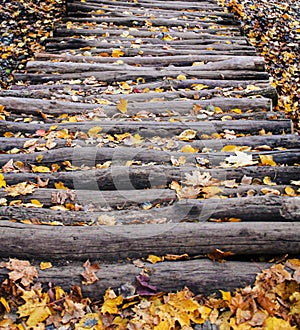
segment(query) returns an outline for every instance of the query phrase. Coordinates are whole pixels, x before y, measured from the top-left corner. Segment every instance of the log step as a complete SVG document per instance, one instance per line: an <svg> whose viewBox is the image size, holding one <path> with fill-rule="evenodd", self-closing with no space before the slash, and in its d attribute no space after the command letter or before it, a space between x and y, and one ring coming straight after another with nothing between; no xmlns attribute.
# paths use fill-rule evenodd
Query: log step
<svg viewBox="0 0 300 330"><path fill-rule="evenodd" d="M168 292L183 289L185 286L190 288L193 292L201 294L210 294L226 288L231 291L238 287L243 287L250 283L254 282L256 274L260 271L260 267L265 268L270 267L271 263L264 263L244 262L239 262L229 261L225 263L216 263L209 260L191 260L171 262L164 262L155 264L145 263L150 273L150 283L157 286L158 291L163 291ZM47 283L51 282L55 286L59 286L68 291L70 286L77 285L81 287L83 295L92 298L99 299L99 296L103 296L108 287L112 288L117 292L119 288L127 282L135 285L135 278L142 270L129 263L118 263L116 264L106 263L99 259L99 264L100 268L96 274L100 280L91 285L82 285L82 278L80 274L85 270L79 262L72 262L68 264L58 264L51 268L38 272L38 278L43 283ZM0 281L2 282L7 276L7 270L0 268ZM194 328L197 329L206 330L210 328Z"/></svg>

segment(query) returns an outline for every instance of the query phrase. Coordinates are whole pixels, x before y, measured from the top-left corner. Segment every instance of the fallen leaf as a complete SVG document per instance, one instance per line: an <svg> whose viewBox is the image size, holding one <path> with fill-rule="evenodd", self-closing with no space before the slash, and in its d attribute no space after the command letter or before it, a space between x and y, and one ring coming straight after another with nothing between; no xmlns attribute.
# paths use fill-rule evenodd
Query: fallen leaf
<svg viewBox="0 0 300 330"><path fill-rule="evenodd" d="M35 173L47 173L51 172L50 168L49 168L45 166L41 166L31 165L32 171Z"/></svg>
<svg viewBox="0 0 300 330"><path fill-rule="evenodd" d="M296 192L295 191L292 187L288 186L286 187L285 188L285 192L288 196L292 196L293 197L297 196Z"/></svg>
<svg viewBox="0 0 300 330"><path fill-rule="evenodd" d="M89 260L87 260L83 265L84 269L85 269L83 273L81 273L81 275L84 279L82 282L82 284L86 285L90 285L98 281L99 279L96 274L96 273L100 268L98 264L97 263L91 264Z"/></svg>
<svg viewBox="0 0 300 330"><path fill-rule="evenodd" d="M183 146L180 151L184 153L197 153L199 150L200 149L194 148L190 145L185 145L187 146Z"/></svg>
<svg viewBox="0 0 300 330"><path fill-rule="evenodd" d="M152 263L153 264L157 263L158 262L162 262L164 259L165 258L154 255L149 255L146 260Z"/></svg>
<svg viewBox="0 0 300 330"><path fill-rule="evenodd" d="M122 304L123 302L123 298L121 295L117 296L116 295L112 289L108 288L106 291L104 298L104 302L101 308L101 312L104 314L108 313L109 314L117 314L118 312L118 306Z"/></svg>
<svg viewBox="0 0 300 330"><path fill-rule="evenodd" d="M32 283L34 279L38 277L38 273L36 267L30 265L30 262L26 260L10 259L9 260L6 264L5 262L5 267L10 270L9 276L10 280L14 281L15 282L20 280L20 283L26 287Z"/></svg>
<svg viewBox="0 0 300 330"><path fill-rule="evenodd" d="M124 56L125 53L120 49L114 49L112 52L111 56L114 57L119 57Z"/></svg>
<svg viewBox="0 0 300 330"><path fill-rule="evenodd" d="M114 217L113 216L109 216L109 215L104 214L100 216L99 215L97 222L97 224L101 225L105 225L112 226L117 224L117 223Z"/></svg>
<svg viewBox="0 0 300 330"><path fill-rule="evenodd" d="M1 172L0 174L0 188L1 188L5 187L4 188L8 185L7 184L5 180L4 176Z"/></svg>
<svg viewBox="0 0 300 330"><path fill-rule="evenodd" d="M9 186L6 187L5 190L6 191L8 196L17 197L15 196L21 195L25 195L34 193L35 185L26 182L22 182L20 183L15 185Z"/></svg>
<svg viewBox="0 0 300 330"><path fill-rule="evenodd" d="M40 269L43 270L49 269L53 267L52 263L50 262L41 262L40 265Z"/></svg>
<svg viewBox="0 0 300 330"><path fill-rule="evenodd" d="M194 139L196 136L197 132L194 130L188 129L184 131L179 135L179 139L184 141L188 141Z"/></svg>
<svg viewBox="0 0 300 330"><path fill-rule="evenodd" d="M117 108L120 112L124 114L125 113L127 112L128 101L122 98L121 98L117 104Z"/></svg>
<svg viewBox="0 0 300 330"><path fill-rule="evenodd" d="M208 258L214 261L217 261L222 263L225 262L225 259L231 256L235 255L235 253L228 251L229 252L225 252L219 249L214 249L214 251L210 253L207 254Z"/></svg>
<svg viewBox="0 0 300 330"><path fill-rule="evenodd" d="M227 162L228 163L223 163L221 164L225 167L240 167L253 165L258 163L257 161L253 161L252 156L253 155L249 154L239 151L235 151L236 156L232 155L229 156L225 158L225 162Z"/></svg>
<svg viewBox="0 0 300 330"><path fill-rule="evenodd" d="M275 161L273 159L272 155L259 155L260 161L261 164L265 166L275 166L277 165Z"/></svg>
<svg viewBox="0 0 300 330"><path fill-rule="evenodd" d="M150 284L150 278L148 275L142 274L140 274L136 276L137 285L136 289L136 293L142 296L150 296L155 295L157 294L157 290L156 286Z"/></svg>
<svg viewBox="0 0 300 330"><path fill-rule="evenodd" d="M100 126L95 126L91 128L90 128L87 133L90 138L97 138L99 133L103 130L102 129Z"/></svg>

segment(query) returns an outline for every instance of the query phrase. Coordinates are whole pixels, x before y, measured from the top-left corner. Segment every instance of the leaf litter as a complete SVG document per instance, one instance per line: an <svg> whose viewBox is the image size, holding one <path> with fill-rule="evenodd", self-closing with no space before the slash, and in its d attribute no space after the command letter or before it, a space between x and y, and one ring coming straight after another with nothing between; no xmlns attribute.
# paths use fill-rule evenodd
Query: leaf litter
<svg viewBox="0 0 300 330"><path fill-rule="evenodd" d="M35 329L137 329L192 329L197 324L203 324L207 322L218 325L221 330L255 329L270 330L278 329L297 330L300 325L300 259L292 259L273 265L257 274L256 279L253 285L237 289L233 292L221 290L209 296L195 295L187 287L177 292L164 293L157 287L151 284L151 276L145 273L147 265L141 262L142 270L133 283L125 283L118 288L107 288L106 292L103 297L97 300L82 296L80 288L75 286L70 292L66 291L61 287L49 284L47 289L38 280L38 273L52 266L39 270L27 261L11 259L7 262L2 262L0 266L8 270L8 278L3 280L0 290L0 329L26 329L31 327ZM84 271L81 275L84 281L84 285L92 285L101 279L101 265L87 261L83 265ZM211 256L212 259L221 261L225 257L232 254L217 249ZM177 256L166 256L166 260L179 260L188 256ZM154 260L154 256L150 256L150 260Z"/></svg>
<svg viewBox="0 0 300 330"><path fill-rule="evenodd" d="M299 67L300 57L299 47L300 37L300 4L298 0L289 0L285 1L277 0L272 0L268 1L262 0L224 0L219 2L225 6L239 18L242 24L242 28L252 44L264 58L266 64L266 68L271 75L271 82L279 95L278 104L275 109L284 113L296 123L296 128L300 129L299 123L300 115L300 90L299 86L300 78L300 71Z"/></svg>

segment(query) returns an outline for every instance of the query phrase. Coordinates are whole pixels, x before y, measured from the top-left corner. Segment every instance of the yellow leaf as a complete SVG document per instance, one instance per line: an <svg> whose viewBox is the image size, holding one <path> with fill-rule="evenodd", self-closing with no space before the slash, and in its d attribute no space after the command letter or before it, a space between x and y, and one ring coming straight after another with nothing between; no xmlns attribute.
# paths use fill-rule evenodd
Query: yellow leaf
<svg viewBox="0 0 300 330"><path fill-rule="evenodd" d="M295 326L291 326L289 322L279 318L275 317L269 317L265 320L264 325L264 330L273 330L277 329L284 330L295 330L298 328Z"/></svg>
<svg viewBox="0 0 300 330"><path fill-rule="evenodd" d="M0 298L0 304L1 302L4 307L7 313L10 313L10 308L9 304L5 298L3 297Z"/></svg>
<svg viewBox="0 0 300 330"><path fill-rule="evenodd" d="M295 191L292 187L288 186L285 188L285 192L288 196L292 196L293 197L297 196L296 192Z"/></svg>
<svg viewBox="0 0 300 330"><path fill-rule="evenodd" d="M39 164L42 160L43 158L43 155L41 154L37 156L36 155L36 160Z"/></svg>
<svg viewBox="0 0 300 330"><path fill-rule="evenodd" d="M46 319L51 315L51 311L49 307L47 306L37 306L30 315L26 322L27 325L31 327L34 327L39 324Z"/></svg>
<svg viewBox="0 0 300 330"><path fill-rule="evenodd" d="M230 112L233 112L238 114L242 114L242 110L238 108L233 108L235 109L231 109Z"/></svg>
<svg viewBox="0 0 300 330"><path fill-rule="evenodd" d="M57 286L55 288L55 299L58 300L62 298L66 295L65 292L61 287Z"/></svg>
<svg viewBox="0 0 300 330"><path fill-rule="evenodd" d="M128 101L122 98L121 98L117 104L117 109L122 113L126 113L127 111L127 109Z"/></svg>
<svg viewBox="0 0 300 330"><path fill-rule="evenodd" d="M206 89L210 86L205 85L200 83L201 84L194 84L190 85L192 86L194 90L199 91L205 89Z"/></svg>
<svg viewBox="0 0 300 330"><path fill-rule="evenodd" d="M181 148L181 152L186 153L197 153L199 150L200 149L194 148L190 145L187 145Z"/></svg>
<svg viewBox="0 0 300 330"><path fill-rule="evenodd" d="M96 138L98 135L102 130L103 129L99 126L95 126L91 128L90 128L87 133L89 137L94 138Z"/></svg>
<svg viewBox="0 0 300 330"><path fill-rule="evenodd" d="M0 188L5 187L7 186L5 185L7 185L3 174L1 172L0 174Z"/></svg>
<svg viewBox="0 0 300 330"><path fill-rule="evenodd" d="M162 39L162 40L167 41L171 41L175 39L169 34L165 34Z"/></svg>
<svg viewBox="0 0 300 330"><path fill-rule="evenodd" d="M7 138L14 137L14 133L10 132L6 132L2 135Z"/></svg>
<svg viewBox="0 0 300 330"><path fill-rule="evenodd" d="M144 84L145 83L145 79L141 77L138 77L136 80L137 83L140 84Z"/></svg>
<svg viewBox="0 0 300 330"><path fill-rule="evenodd" d="M36 172L41 173L47 173L51 172L49 168L45 166L39 166L31 165L32 169L32 171L36 173Z"/></svg>
<svg viewBox="0 0 300 330"><path fill-rule="evenodd" d="M201 305L198 310L199 310L202 319L207 320L212 310L212 309L204 305Z"/></svg>
<svg viewBox="0 0 300 330"><path fill-rule="evenodd" d="M118 312L118 305L121 305L123 301L123 297L121 296L116 296L113 290L109 288L108 290L107 288L104 298L104 302L101 308L101 311L104 315L105 313L112 314L117 314Z"/></svg>
<svg viewBox="0 0 300 330"><path fill-rule="evenodd" d="M267 194L272 194L280 196L279 195L281 194L279 190L275 189L263 188L262 187L261 192L266 195Z"/></svg>
<svg viewBox="0 0 300 330"><path fill-rule="evenodd" d="M164 259L165 258L154 255L149 255L147 259L145 259L153 264L157 263L158 262L162 262Z"/></svg>
<svg viewBox="0 0 300 330"><path fill-rule="evenodd" d="M40 203L41 202L36 199L32 199L31 201L31 205L32 204L36 207L40 207L40 208L44 206L42 205L44 204Z"/></svg>
<svg viewBox="0 0 300 330"><path fill-rule="evenodd" d="M223 110L219 107L215 106L214 109L214 113L219 114L223 113Z"/></svg>
<svg viewBox="0 0 300 330"><path fill-rule="evenodd" d="M180 74L175 78L178 80L186 80L186 76L182 74Z"/></svg>
<svg viewBox="0 0 300 330"><path fill-rule="evenodd" d="M273 161L273 159L272 155L259 155L261 164L263 165L270 166L275 166L277 165L275 161Z"/></svg>
<svg viewBox="0 0 300 330"><path fill-rule="evenodd" d="M270 186L275 185L276 185L276 183L272 182L270 177L269 176L265 176L267 177L264 177L263 182L265 185L272 185Z"/></svg>
<svg viewBox="0 0 300 330"><path fill-rule="evenodd" d="M197 133L196 131L189 129L188 129L184 131L179 135L179 139L184 141L188 141L195 138Z"/></svg>
<svg viewBox="0 0 300 330"><path fill-rule="evenodd" d="M240 149L238 148L240 147L238 147L234 145L227 145L223 147L221 151L224 152L234 152Z"/></svg>
<svg viewBox="0 0 300 330"><path fill-rule="evenodd" d="M222 295L222 299L226 301L231 302L231 293L230 291L226 292L228 291L218 290L220 291Z"/></svg>
<svg viewBox="0 0 300 330"><path fill-rule="evenodd" d="M43 270L48 269L53 267L51 262L41 262L40 265L40 269Z"/></svg>
<svg viewBox="0 0 300 330"><path fill-rule="evenodd" d="M124 56L125 53L121 50L119 49L114 49L112 52L111 56L114 57L119 57Z"/></svg>
<svg viewBox="0 0 300 330"><path fill-rule="evenodd" d="M59 183L55 182L54 185L55 188L57 189L61 189L68 190L69 188L65 186L63 182L57 182Z"/></svg>

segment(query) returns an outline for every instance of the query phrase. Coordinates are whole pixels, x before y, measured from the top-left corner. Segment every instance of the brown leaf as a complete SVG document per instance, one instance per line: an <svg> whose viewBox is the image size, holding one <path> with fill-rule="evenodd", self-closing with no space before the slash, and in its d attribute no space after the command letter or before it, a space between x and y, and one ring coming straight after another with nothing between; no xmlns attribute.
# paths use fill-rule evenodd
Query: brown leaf
<svg viewBox="0 0 300 330"><path fill-rule="evenodd" d="M95 263L91 265L89 260L87 260L83 265L84 269L85 269L83 273L81 273L81 275L84 279L84 281L82 281L83 284L88 285L92 284L99 280L99 279L95 273L100 269L99 265L96 263Z"/></svg>
<svg viewBox="0 0 300 330"><path fill-rule="evenodd" d="M15 282L21 279L20 283L26 287L32 283L34 279L38 277L38 272L36 268L36 267L30 265L29 261L14 259L9 259L9 260L6 264L5 262L5 267L10 270L9 276L10 280L11 280Z"/></svg>
<svg viewBox="0 0 300 330"><path fill-rule="evenodd" d="M231 256L235 255L235 253L228 251L229 252L225 252L219 249L216 249L212 252L207 254L207 257L212 260L215 261L221 262L221 263L225 262L225 259Z"/></svg>
<svg viewBox="0 0 300 330"><path fill-rule="evenodd" d="M5 173L13 172L15 169L13 165L14 161L13 163L13 159L10 159L6 164L2 166L2 171Z"/></svg>

